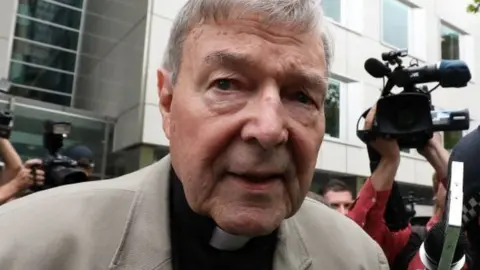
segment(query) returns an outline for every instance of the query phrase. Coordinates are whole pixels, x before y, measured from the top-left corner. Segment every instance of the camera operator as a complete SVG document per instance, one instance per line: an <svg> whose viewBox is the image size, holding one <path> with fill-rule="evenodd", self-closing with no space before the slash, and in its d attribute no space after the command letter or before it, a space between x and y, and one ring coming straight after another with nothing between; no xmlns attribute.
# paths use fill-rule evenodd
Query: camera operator
<svg viewBox="0 0 480 270"><path fill-rule="evenodd" d="M347 215L363 228L383 249L391 265L406 246L412 233L411 227L408 222L400 230L394 230L389 227L385 218L389 198L394 195L399 195L398 190L392 190L396 187L394 181L400 162L400 150L396 140L389 139L378 138L370 144L381 156L379 164L362 188L357 199ZM440 178L445 179L447 175L449 154L443 147L436 134L422 149L418 149L418 152L424 156L433 167ZM366 116L364 129L369 130L372 126L376 110L375 104ZM438 221L439 217L432 217L429 227Z"/></svg>

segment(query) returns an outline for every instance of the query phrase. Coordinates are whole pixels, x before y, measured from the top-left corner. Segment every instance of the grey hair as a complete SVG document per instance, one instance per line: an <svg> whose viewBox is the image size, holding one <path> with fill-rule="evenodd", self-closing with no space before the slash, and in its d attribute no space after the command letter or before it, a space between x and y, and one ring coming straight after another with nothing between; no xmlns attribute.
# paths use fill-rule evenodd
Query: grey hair
<svg viewBox="0 0 480 270"><path fill-rule="evenodd" d="M175 84L181 67L183 48L183 44L191 29L196 25L210 19L216 20L223 18L229 18L234 15L241 16L249 13L266 15L261 20L267 25L273 25L281 23L283 25L290 26L297 31L305 33L311 31L318 30L323 44L328 76L333 55L333 44L328 30L325 26L323 12L321 7L320 0L188 0L176 17L172 26L169 39L163 60L163 67L172 73L172 83Z"/></svg>

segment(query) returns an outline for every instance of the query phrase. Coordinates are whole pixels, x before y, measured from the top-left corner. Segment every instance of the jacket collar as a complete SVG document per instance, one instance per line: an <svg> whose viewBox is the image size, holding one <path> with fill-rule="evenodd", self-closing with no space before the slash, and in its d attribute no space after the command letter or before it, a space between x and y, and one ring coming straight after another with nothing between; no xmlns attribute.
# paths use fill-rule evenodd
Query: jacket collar
<svg viewBox="0 0 480 270"><path fill-rule="evenodd" d="M160 161L136 173L132 180L141 182L140 187L136 193L135 198L132 204L123 235L110 267L111 270L172 270L171 255L169 212L169 182L171 163L170 155ZM294 216L282 223L279 232L279 239L274 258L274 270L307 270L312 262L299 231Z"/></svg>

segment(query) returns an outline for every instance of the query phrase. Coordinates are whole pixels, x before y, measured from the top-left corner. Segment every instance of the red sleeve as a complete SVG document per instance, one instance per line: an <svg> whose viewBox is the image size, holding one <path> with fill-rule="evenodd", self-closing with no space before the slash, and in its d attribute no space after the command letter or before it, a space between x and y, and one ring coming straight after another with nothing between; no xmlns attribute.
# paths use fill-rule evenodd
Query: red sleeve
<svg viewBox="0 0 480 270"><path fill-rule="evenodd" d="M395 258L407 244L411 233L411 229L410 225L405 229L395 232L391 232L387 226L384 217L384 213L391 190L376 192L369 178L361 189L358 197L347 215L364 229L382 248L390 263L392 263Z"/></svg>

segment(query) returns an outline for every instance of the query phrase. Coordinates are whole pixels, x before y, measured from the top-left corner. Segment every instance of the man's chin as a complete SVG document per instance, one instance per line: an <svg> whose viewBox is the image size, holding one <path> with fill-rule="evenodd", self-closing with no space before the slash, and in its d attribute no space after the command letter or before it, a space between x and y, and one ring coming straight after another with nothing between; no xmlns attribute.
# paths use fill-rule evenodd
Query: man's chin
<svg viewBox="0 0 480 270"><path fill-rule="evenodd" d="M219 227L226 232L235 235L239 235L252 237L268 235L280 226L281 222L285 219L285 215L284 211L270 211L258 209L242 209L236 210L232 209L227 212L222 211L211 216Z"/></svg>

